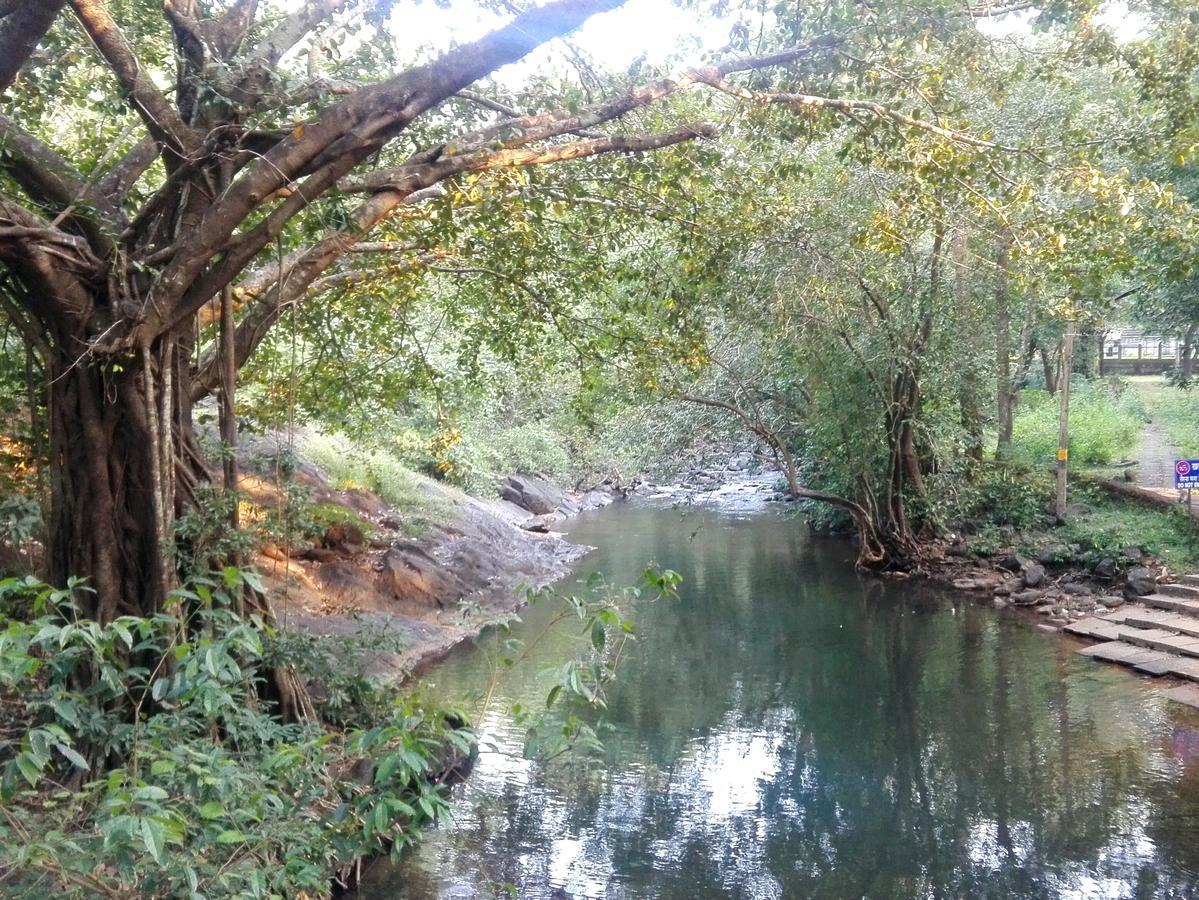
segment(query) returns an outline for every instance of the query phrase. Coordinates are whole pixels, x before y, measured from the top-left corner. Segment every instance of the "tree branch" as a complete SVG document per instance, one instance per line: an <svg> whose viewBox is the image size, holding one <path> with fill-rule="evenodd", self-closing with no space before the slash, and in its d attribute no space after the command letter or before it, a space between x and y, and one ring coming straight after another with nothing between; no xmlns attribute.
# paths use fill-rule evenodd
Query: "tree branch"
<svg viewBox="0 0 1199 900"><path fill-rule="evenodd" d="M0 17L0 93L7 89L16 78L25 62L48 31L54 20L65 5L66 0L26 0Z"/></svg>
<svg viewBox="0 0 1199 900"><path fill-rule="evenodd" d="M197 135L184 124L178 113L154 84L149 74L144 69L128 41L109 13L103 0L69 0L76 17L128 95L130 103L142 119L150 134L162 144L169 146L181 157L198 143Z"/></svg>
<svg viewBox="0 0 1199 900"><path fill-rule="evenodd" d="M362 90L327 108L313 124L299 128L251 165L208 211L165 268L154 288L146 317L120 342L129 346L143 342L194 313L240 273L251 260L280 233L286 222L421 114L498 67L517 60L548 41L575 28L596 13L616 7L625 0L558 0L518 15L512 22L474 42L452 49L434 61ZM230 244L234 230L271 195L285 187L302 172L313 173L262 222ZM74 5L89 4L96 0L70 0ZM223 254L219 263L209 265L216 254Z"/></svg>
<svg viewBox="0 0 1199 900"><path fill-rule="evenodd" d="M411 166L392 184L371 189L373 193L351 214L348 228L329 233L306 251L289 255L273 273L268 265L254 278L243 284L243 288L260 294L268 284L274 284L246 314L238 327L235 342L238 366L242 366L259 344L285 307L300 300L317 278L355 245L360 238L404 205L410 205L428 189L464 171L475 169L538 165L604 154L656 149L713 134L710 126L696 125L658 134L635 137L614 137L576 142L538 150L493 150L489 156L481 150L463 157L445 159L422 166ZM194 383L195 400L204 396L216 386L216 361L202 361Z"/></svg>

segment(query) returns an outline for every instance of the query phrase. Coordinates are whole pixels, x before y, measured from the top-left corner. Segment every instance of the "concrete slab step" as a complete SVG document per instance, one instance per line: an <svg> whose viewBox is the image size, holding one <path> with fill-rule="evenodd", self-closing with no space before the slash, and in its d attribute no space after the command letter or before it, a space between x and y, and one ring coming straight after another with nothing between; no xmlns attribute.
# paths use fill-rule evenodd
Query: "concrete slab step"
<svg viewBox="0 0 1199 900"><path fill-rule="evenodd" d="M1169 699L1192 707L1199 708L1199 686L1193 685L1182 685L1162 691L1162 694Z"/></svg>
<svg viewBox="0 0 1199 900"><path fill-rule="evenodd" d="M1153 676L1175 674L1181 658L1161 651L1135 646L1122 641L1113 641L1093 645L1080 649L1079 653L1101 661L1123 665ZM1199 666L1194 677L1199 678Z"/></svg>
<svg viewBox="0 0 1199 900"><path fill-rule="evenodd" d="M1189 584L1185 582L1180 583L1160 584L1157 588L1157 593L1163 594L1167 596L1180 597L1186 599L1194 599L1199 600L1199 585Z"/></svg>
<svg viewBox="0 0 1199 900"><path fill-rule="evenodd" d="M1120 640L1146 648L1186 656L1199 658L1199 639L1189 635L1183 635L1161 628L1137 628L1126 625L1118 626Z"/></svg>
<svg viewBox="0 0 1199 900"><path fill-rule="evenodd" d="M1173 631L1181 634L1199 638L1199 618L1156 609L1142 608L1128 611L1123 618L1122 623L1137 628L1158 628Z"/></svg>
<svg viewBox="0 0 1199 900"><path fill-rule="evenodd" d="M1154 593L1140 598L1145 605L1168 610L1182 614L1199 617L1199 601L1180 598L1159 593Z"/></svg>
<svg viewBox="0 0 1199 900"><path fill-rule="evenodd" d="M1199 661L1192 658L1178 657L1171 662L1170 674L1192 681L1199 682Z"/></svg>
<svg viewBox="0 0 1199 900"><path fill-rule="evenodd" d="M1081 637L1085 637L1100 641L1112 641L1119 640L1118 622L1112 622L1104 617L1090 616L1064 626L1063 630L1067 632Z"/></svg>
<svg viewBox="0 0 1199 900"><path fill-rule="evenodd" d="M1180 584L1199 586L1199 574L1189 574L1181 577Z"/></svg>

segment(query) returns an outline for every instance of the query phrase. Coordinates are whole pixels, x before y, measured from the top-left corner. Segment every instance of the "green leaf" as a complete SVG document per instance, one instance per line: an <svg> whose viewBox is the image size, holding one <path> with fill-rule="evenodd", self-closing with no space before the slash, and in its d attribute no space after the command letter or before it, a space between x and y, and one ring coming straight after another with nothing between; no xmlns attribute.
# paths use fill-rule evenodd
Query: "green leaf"
<svg viewBox="0 0 1199 900"><path fill-rule="evenodd" d="M591 638L592 644L597 652L603 652L606 642L606 631L602 622L597 619L593 623L591 630Z"/></svg>
<svg viewBox="0 0 1199 900"><path fill-rule="evenodd" d="M559 685L555 685L547 694L546 703L546 709L552 707L555 701L561 692L563 686Z"/></svg>
<svg viewBox="0 0 1199 900"><path fill-rule="evenodd" d="M90 767L85 758L74 749L66 744L57 744L56 748L65 758L78 768L85 770L90 770Z"/></svg>
<svg viewBox="0 0 1199 900"><path fill-rule="evenodd" d="M162 856L165 840L165 831L162 825L157 820L150 818L140 818L139 823L139 829L143 845L155 862L162 864Z"/></svg>
<svg viewBox="0 0 1199 900"><path fill-rule="evenodd" d="M216 840L217 844L231 844L240 843L245 840L245 836L241 831L235 830L224 830L217 835Z"/></svg>
<svg viewBox="0 0 1199 900"><path fill-rule="evenodd" d="M204 819L211 820L220 818L224 816L225 810L223 805L215 801L211 801L203 804L199 808L199 813Z"/></svg>

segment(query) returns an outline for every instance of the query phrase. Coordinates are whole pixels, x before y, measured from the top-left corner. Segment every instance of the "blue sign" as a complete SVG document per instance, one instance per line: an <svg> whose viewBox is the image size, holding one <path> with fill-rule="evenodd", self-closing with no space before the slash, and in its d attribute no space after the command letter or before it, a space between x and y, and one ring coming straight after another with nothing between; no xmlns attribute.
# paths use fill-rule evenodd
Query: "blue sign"
<svg viewBox="0 0 1199 900"><path fill-rule="evenodd" d="M1195 459L1188 460L1176 460L1174 467L1174 482L1175 488L1188 490L1199 489L1199 460Z"/></svg>

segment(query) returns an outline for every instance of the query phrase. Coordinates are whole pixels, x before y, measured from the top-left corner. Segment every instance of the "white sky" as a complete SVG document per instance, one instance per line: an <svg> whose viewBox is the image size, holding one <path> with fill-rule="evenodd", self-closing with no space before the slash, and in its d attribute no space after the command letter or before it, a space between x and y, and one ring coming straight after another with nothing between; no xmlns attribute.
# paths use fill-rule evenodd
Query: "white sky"
<svg viewBox="0 0 1199 900"><path fill-rule="evenodd" d="M673 55L695 60L706 50L714 50L726 44L732 20L697 16L695 12L683 10L669 0L631 0L619 9L593 17L569 40L603 67L620 71L644 53L651 62L663 62ZM396 5L390 27L402 49L426 45L441 47L473 40L504 23L505 18L479 9L469 0L454 0L446 10L419 0L407 0ZM1125 0L1110 0L1098 19L1124 41L1140 36L1144 22L1129 12ZM979 20L980 31L997 36L1028 34L1033 13L1015 13L996 19ZM499 80L515 83L527 69L543 66L560 50L542 49L523 62L504 70Z"/></svg>

